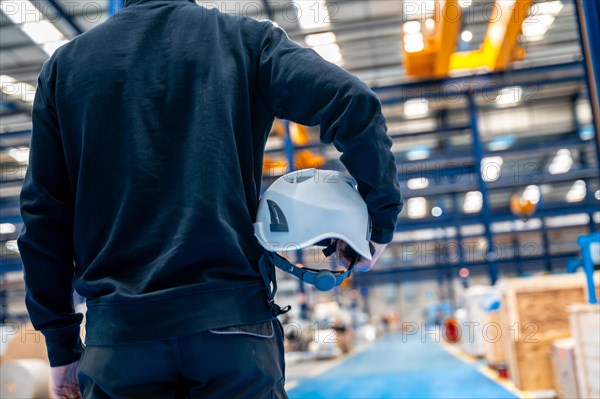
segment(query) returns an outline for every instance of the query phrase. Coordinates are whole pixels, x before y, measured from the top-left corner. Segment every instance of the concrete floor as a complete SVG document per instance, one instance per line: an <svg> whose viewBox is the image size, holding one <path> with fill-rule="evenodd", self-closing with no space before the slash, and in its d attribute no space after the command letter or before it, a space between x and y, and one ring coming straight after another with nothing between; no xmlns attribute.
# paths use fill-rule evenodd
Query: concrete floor
<svg viewBox="0 0 600 399"><path fill-rule="evenodd" d="M440 398L457 399L462 398L485 399L510 399L518 397L502 385L486 376L478 370L480 365L476 362L466 362L448 352L444 347L429 337L424 341L418 336L405 337L399 334L385 336L363 349L359 348L351 355L343 359L321 362L315 361L289 365L287 369L287 381L286 388L291 399L318 398L362 398L427 399Z"/></svg>

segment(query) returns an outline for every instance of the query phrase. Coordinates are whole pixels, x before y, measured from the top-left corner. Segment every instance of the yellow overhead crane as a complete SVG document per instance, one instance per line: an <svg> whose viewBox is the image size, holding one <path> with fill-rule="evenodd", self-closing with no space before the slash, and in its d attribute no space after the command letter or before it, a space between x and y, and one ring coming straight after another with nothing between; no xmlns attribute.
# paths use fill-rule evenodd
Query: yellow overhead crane
<svg viewBox="0 0 600 399"><path fill-rule="evenodd" d="M490 13L486 36L481 47L477 50L462 52L454 52L461 27L463 10L458 0L435 0L435 9L434 14L424 25L417 21L409 21L404 23L403 34L405 65L407 75L415 77L443 77L448 76L450 72L465 70L478 70L495 71L505 69L511 61L522 58L525 52L517 43L523 22L527 18L529 9L534 0L496 0Z"/></svg>

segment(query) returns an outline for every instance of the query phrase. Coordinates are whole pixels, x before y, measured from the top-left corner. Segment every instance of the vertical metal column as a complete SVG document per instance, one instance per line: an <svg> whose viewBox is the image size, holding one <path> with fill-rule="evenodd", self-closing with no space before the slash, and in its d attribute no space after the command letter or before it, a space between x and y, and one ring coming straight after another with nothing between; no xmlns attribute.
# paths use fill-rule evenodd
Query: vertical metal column
<svg viewBox="0 0 600 399"><path fill-rule="evenodd" d="M457 267L459 269L465 266L464 251L464 245L463 238L460 227L460 219L458 211L459 207L458 200L458 196L455 191L452 195L452 200L453 218L456 224L456 234L457 250L458 262Z"/></svg>
<svg viewBox="0 0 600 399"><path fill-rule="evenodd" d="M83 33L83 30L70 14L69 14L57 0L48 0L49 3L54 7L61 19L63 19L73 30L77 35Z"/></svg>
<svg viewBox="0 0 600 399"><path fill-rule="evenodd" d="M586 196L585 201L586 205L591 205L590 208L593 209L596 201L594 197L594 193L591 189L590 180L589 178L584 178L582 179L585 183L586 187ZM576 104L578 100L579 96L578 94L573 97L572 102L572 110L574 122L575 131L580 133L581 127L578 118L578 116ZM584 149L579 149L579 157L581 165L584 169L589 166L589 162L587 153ZM594 220L594 211L588 212L589 220L588 224L591 232L592 233L598 229ZM596 147L596 160L600 165L600 150L597 144Z"/></svg>
<svg viewBox="0 0 600 399"><path fill-rule="evenodd" d="M588 89L593 115L596 133L595 138L596 154L600 163L600 3L596 0L576 0L577 17L580 33L580 38L585 60Z"/></svg>
<svg viewBox="0 0 600 399"><path fill-rule="evenodd" d="M541 226L542 241L544 253L544 259L546 271L552 272L553 269L552 264L552 259L550 255L550 244L548 236L548 231L546 223L544 218L542 216L541 221L542 225Z"/></svg>
<svg viewBox="0 0 600 399"><path fill-rule="evenodd" d="M8 308L7 301L6 289L0 289L0 324L5 324L9 318ZM5 275L4 273L0 273L0 286L5 285Z"/></svg>
<svg viewBox="0 0 600 399"><path fill-rule="evenodd" d="M482 195L482 214L485 230L485 235L488 245L487 245L485 257L488 263L488 268L491 285L494 285L498 278L498 266L495 258L497 255L495 250L491 228L491 213L489 205L487 188L481 172L481 168L483 156L483 147L481 141L478 124L478 111L473 92L469 92L466 96L469 104L470 121L473 145L473 152L475 159L475 171L478 181L480 191Z"/></svg>
<svg viewBox="0 0 600 399"><path fill-rule="evenodd" d="M518 239L514 238L513 238L512 242L513 252L513 257L515 264L515 269L517 273L517 277L523 275L522 261L521 260L520 247Z"/></svg>
<svg viewBox="0 0 600 399"><path fill-rule="evenodd" d="M285 134L284 139L284 148L288 164L287 172L293 172L295 169L294 160L295 162L294 153L294 146L291 138L290 127L290 122L285 120L284 125ZM308 309L307 298L305 287L303 281L299 279L299 291L303 298L300 311L300 315L301 319L307 319L307 313ZM303 259L302 250L298 250L296 253L297 258L297 262L302 263Z"/></svg>

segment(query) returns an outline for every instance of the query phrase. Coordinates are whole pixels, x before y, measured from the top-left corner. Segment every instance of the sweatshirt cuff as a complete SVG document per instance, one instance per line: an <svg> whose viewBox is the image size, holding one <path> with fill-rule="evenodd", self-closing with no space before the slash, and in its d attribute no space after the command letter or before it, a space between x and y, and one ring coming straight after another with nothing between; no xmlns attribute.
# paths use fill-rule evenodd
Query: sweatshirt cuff
<svg viewBox="0 0 600 399"><path fill-rule="evenodd" d="M386 229L381 229L373 228L371 233L371 237L370 240L378 244L387 244L391 242L393 238L394 232L394 230Z"/></svg>
<svg viewBox="0 0 600 399"><path fill-rule="evenodd" d="M80 325L70 325L66 327L42 330L42 332L45 337L49 361L51 367L63 366L79 360L83 352L84 347L80 337Z"/></svg>

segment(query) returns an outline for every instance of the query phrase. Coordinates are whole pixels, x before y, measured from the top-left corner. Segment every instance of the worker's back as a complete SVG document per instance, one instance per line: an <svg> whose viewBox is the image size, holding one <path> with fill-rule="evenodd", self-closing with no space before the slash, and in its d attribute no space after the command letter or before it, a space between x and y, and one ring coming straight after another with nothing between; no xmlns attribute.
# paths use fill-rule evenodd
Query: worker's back
<svg viewBox="0 0 600 399"><path fill-rule="evenodd" d="M58 364L76 360L81 352L77 345L81 316L73 312L71 285L88 300L86 344L93 346L144 342L218 328L265 322L279 312L267 295L268 276L260 277L256 266L263 251L254 237L252 224L258 204L264 145L274 116L309 125L321 125L320 141L333 144L343 153L341 160L357 182L372 221L371 241L387 244L392 238L401 203L396 166L379 99L362 81L294 42L270 22L229 16L199 7L191 0L126 0L126 9L58 50L42 69L32 115L33 124L29 165L21 196L21 210L25 227L18 240L25 271L28 310L34 326L45 334L51 363Z"/></svg>
<svg viewBox="0 0 600 399"><path fill-rule="evenodd" d="M252 306L250 318L269 318L263 283L255 269L262 251L254 238L252 224L259 194L264 145L273 116L261 99L257 86L257 44L263 24L246 18L235 18L201 8L188 1L134 1L131 5L101 25L80 36L59 50L42 71L55 85L46 89L54 101L70 186L74 202L74 229L75 289L89 300L88 341L92 343L116 339L122 342L121 328L104 328L95 325L107 319L134 325L136 320L153 327L142 331L150 334L173 321L163 318L168 309L187 308L194 321L193 330L208 328L227 319L225 307L240 301ZM231 289L251 285L237 294ZM106 306L117 301L119 306Z"/></svg>

